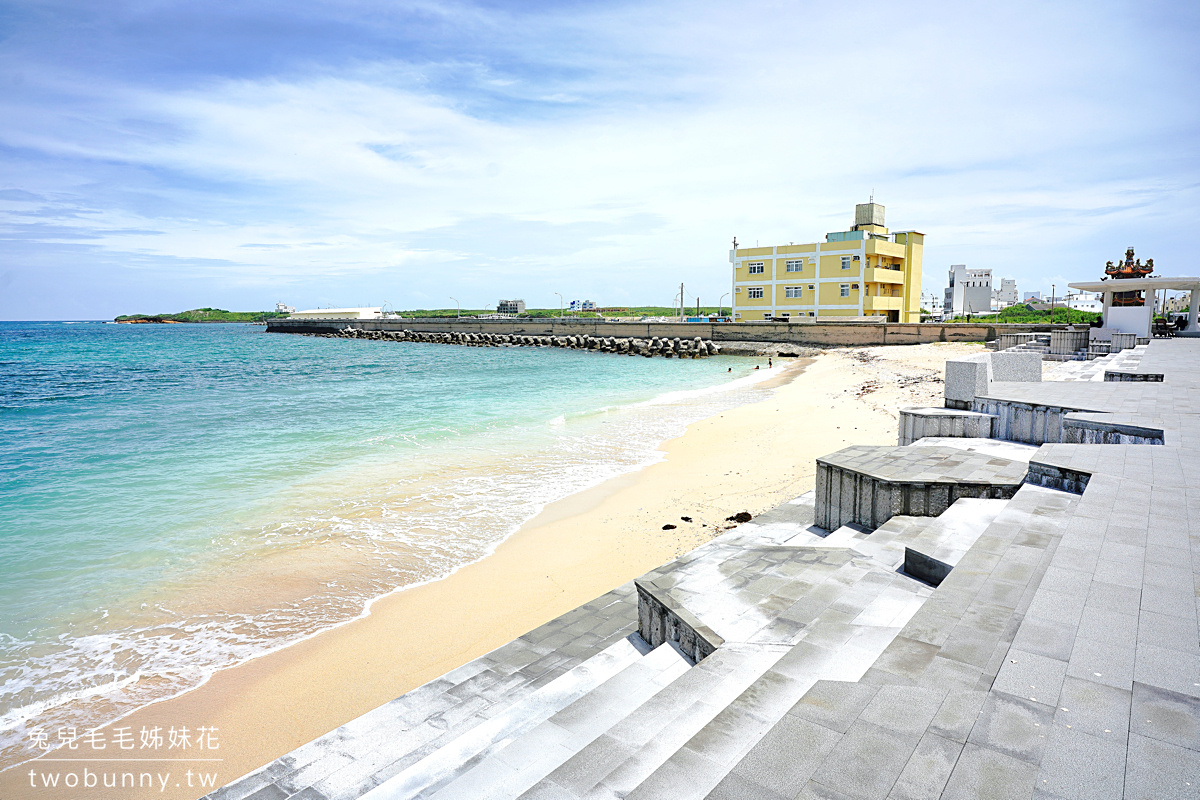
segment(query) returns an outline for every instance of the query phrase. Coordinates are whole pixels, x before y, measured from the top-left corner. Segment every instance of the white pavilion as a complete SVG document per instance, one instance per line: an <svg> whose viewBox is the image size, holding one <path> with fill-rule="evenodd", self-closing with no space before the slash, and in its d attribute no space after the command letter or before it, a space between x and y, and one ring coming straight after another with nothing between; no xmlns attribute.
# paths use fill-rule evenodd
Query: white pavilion
<svg viewBox="0 0 1200 800"><path fill-rule="evenodd" d="M1158 291L1191 291L1187 325L1179 334L1186 336L1200 336L1197 324L1198 303L1200 299L1200 277L1156 277L1149 275L1153 270L1153 259L1148 259L1146 265L1134 260L1134 249L1129 247L1124 262L1108 263L1105 271L1112 277L1098 281L1069 283L1071 289L1103 294L1102 328L1092 330L1092 339L1106 340L1114 332L1135 334L1138 338L1151 338Z"/></svg>

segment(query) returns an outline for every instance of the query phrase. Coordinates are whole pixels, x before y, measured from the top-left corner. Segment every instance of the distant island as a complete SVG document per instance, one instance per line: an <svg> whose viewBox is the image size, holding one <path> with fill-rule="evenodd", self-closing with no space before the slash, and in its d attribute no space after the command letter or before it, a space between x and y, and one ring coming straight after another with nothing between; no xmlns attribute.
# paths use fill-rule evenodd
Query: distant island
<svg viewBox="0 0 1200 800"><path fill-rule="evenodd" d="M213 308L201 308L176 313L148 315L144 314L121 315L115 318L113 322L128 324L167 324L190 323L245 323L262 322L269 319L289 317L288 312L264 311L256 311L236 312Z"/></svg>

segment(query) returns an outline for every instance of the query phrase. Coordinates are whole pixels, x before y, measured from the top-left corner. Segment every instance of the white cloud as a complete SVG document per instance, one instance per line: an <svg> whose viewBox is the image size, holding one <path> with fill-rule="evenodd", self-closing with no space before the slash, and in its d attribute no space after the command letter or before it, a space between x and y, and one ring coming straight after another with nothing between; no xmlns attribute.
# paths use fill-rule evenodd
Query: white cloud
<svg viewBox="0 0 1200 800"><path fill-rule="evenodd" d="M461 6L448 10L475 30L492 31L490 55L417 65L398 59L309 68L264 78L209 79L181 89L99 79L80 84L53 74L41 88L69 102L47 105L32 91L4 104L3 143L88 170L131 174L129 192L164 199L161 212L75 178L37 178L103 211L85 223L94 243L111 253L139 253L142 266L200 258L195 270L240 284L333 286L352 277L403 304L402 291L469 294L475 306L518 284L532 302L550 302L555 290L665 302L680 279L713 300L725 288L727 240L808 241L848 225L853 206L874 189L893 226L927 232L926 288L939 287L950 261L994 268L1035 289L1051 270L1081 278L1096 272L1115 240L1149 236L1164 267L1183 255L1166 234L1191 216L1196 197L1195 127L1194 74L1181 74L1161 31L1148 31L1130 7L924 5L898 12L890 7L799 6L662 4L512 18ZM529 62L507 70L503 65L522 52Z"/></svg>

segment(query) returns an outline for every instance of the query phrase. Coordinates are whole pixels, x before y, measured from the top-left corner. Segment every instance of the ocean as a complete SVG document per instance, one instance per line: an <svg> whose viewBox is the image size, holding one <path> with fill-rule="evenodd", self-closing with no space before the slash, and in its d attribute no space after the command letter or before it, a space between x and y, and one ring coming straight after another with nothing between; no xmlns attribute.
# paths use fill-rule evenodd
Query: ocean
<svg viewBox="0 0 1200 800"><path fill-rule="evenodd" d="M119 325L99 323L0 323L0 769L31 756L30 731L70 725L80 731L201 683L216 669L239 663L363 614L373 598L443 576L482 557L548 503L661 458L658 445L697 420L766 395L751 360L720 357L702 360L650 359L555 349L499 348L345 340L273 334L251 325Z"/></svg>

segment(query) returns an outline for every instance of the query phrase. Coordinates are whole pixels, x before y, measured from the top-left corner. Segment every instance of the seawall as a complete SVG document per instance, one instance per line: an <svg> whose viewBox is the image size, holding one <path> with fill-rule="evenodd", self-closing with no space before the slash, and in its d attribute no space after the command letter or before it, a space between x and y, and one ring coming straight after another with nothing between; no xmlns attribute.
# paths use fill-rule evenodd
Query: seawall
<svg viewBox="0 0 1200 800"><path fill-rule="evenodd" d="M395 331L404 330L433 333L480 333L510 335L551 336L588 335L602 337L670 338L711 340L720 344L738 342L792 344L804 346L865 346L978 341L992 341L1002 333L1043 333L1066 327L1061 325L948 323L878 323L856 322L817 323L775 323L771 322L715 323L607 322L597 319L549 318L484 320L471 318L455 319L412 319L348 320L308 320L290 319L268 320L267 332L290 333L329 333L351 327L367 331Z"/></svg>

